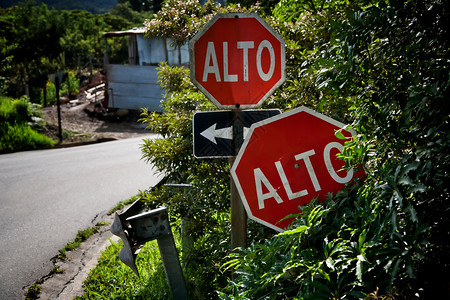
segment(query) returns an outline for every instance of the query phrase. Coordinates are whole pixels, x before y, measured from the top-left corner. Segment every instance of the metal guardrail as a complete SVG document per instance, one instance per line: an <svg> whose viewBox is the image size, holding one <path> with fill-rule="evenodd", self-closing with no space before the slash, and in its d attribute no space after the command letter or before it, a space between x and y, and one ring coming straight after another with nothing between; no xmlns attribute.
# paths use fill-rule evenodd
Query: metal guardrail
<svg viewBox="0 0 450 300"><path fill-rule="evenodd" d="M148 242L156 239L158 244L165 271L171 292L174 299L187 299L187 293L184 279L178 255L169 221L167 208L161 207L147 212L142 201L137 200L121 214L115 213L114 221L110 229L112 233L120 237L123 242L123 247L119 253L119 257L122 262L131 268L136 275L139 276L139 272L136 265L136 258L141 248ZM157 186L163 185L174 188L188 188L193 187L189 184L164 184L165 179L162 179Z"/></svg>

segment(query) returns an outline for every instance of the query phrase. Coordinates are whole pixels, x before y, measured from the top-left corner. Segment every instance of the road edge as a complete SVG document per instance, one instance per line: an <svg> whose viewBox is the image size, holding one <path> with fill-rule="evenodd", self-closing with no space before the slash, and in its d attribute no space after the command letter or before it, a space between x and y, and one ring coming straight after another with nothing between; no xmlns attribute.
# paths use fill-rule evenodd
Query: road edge
<svg viewBox="0 0 450 300"><path fill-rule="evenodd" d="M71 251L66 254L69 259L65 261L57 260L53 263L55 268L58 268L64 272L56 273L46 275L39 280L41 289L38 298L43 299L71 300L84 294L83 283L86 279L90 271L97 266L98 260L102 253L110 244L110 240L116 242L120 239L110 232L110 224L112 223L114 216L106 214L100 217L97 216L92 222L94 224L107 221L108 225L101 226L99 232L90 237L77 248ZM24 287L25 294L30 286Z"/></svg>

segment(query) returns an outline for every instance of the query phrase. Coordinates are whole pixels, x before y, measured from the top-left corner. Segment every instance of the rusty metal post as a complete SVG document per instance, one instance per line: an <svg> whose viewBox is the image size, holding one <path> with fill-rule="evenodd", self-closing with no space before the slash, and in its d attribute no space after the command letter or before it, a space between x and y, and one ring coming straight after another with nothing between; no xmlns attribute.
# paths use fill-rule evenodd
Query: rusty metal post
<svg viewBox="0 0 450 300"><path fill-rule="evenodd" d="M62 76L59 76L59 73L55 78L56 97L57 105L58 124L58 137L60 142L62 142L63 137L62 136L61 114L61 106L59 93Z"/></svg>
<svg viewBox="0 0 450 300"><path fill-rule="evenodd" d="M236 186L232 177L230 179L230 189L231 197L230 195L231 209L231 249L233 250L239 247L246 247L247 231L247 218L245 210L241 200L240 199ZM234 157L230 159L230 165L233 165L235 159Z"/></svg>
<svg viewBox="0 0 450 300"><path fill-rule="evenodd" d="M230 176L230 193L231 215L231 249L233 250L239 247L246 247L247 229L247 216L232 176ZM235 150L235 156L230 158L230 170L234 163L236 156L240 149L243 143L244 137L243 130L244 132L244 127L241 118L241 110L239 110L239 106L237 105L235 110L233 110L234 115L233 122L233 139L232 143Z"/></svg>

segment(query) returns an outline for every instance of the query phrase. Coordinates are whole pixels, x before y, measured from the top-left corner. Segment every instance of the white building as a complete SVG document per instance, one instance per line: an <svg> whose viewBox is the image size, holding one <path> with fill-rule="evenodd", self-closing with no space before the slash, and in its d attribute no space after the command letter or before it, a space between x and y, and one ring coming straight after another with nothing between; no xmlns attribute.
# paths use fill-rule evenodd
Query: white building
<svg viewBox="0 0 450 300"><path fill-rule="evenodd" d="M104 33L105 39L123 36L128 36L128 64L110 64L107 51L105 51L104 64L107 81L107 91L108 107L139 110L144 107L152 111L162 112L160 104L164 94L157 82L157 67L161 61L166 61L170 65L189 65L189 56L188 45L186 44L181 47L172 47L172 39L158 37L148 38L144 38L145 28L134 28L130 30Z"/></svg>

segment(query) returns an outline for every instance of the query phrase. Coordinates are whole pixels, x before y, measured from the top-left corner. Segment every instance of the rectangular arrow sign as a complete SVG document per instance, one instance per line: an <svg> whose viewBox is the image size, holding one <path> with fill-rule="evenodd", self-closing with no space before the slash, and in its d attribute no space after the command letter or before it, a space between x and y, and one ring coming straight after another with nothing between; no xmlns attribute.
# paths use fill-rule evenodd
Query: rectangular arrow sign
<svg viewBox="0 0 450 300"><path fill-rule="evenodd" d="M193 115L193 134L194 156L198 158L231 157L236 156L242 144L249 129L252 124L280 114L282 112L276 108L269 110L236 110L220 111L198 112Z"/></svg>

